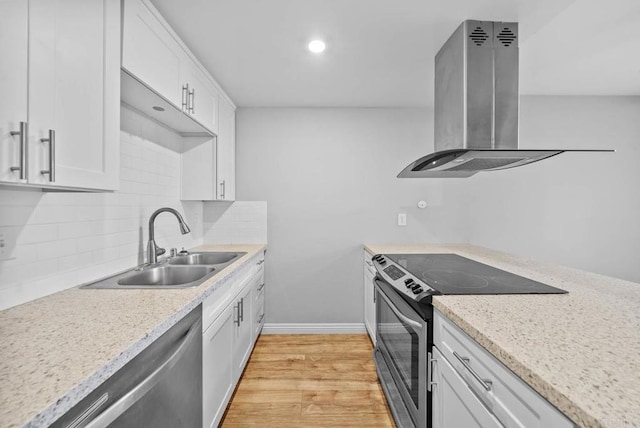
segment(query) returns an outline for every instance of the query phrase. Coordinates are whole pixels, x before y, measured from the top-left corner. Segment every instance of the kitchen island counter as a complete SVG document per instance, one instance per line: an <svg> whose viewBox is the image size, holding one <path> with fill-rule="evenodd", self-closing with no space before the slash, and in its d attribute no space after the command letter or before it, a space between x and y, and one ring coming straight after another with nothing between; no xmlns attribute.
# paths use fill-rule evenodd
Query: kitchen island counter
<svg viewBox="0 0 640 428"><path fill-rule="evenodd" d="M236 278L237 274L250 266L248 262L265 249L265 245L216 245L198 247L192 251L223 251L247 253L199 286L185 289L88 289L71 288L0 312L0 336L3 342L0 351L0 427L15 427L19 426L40 427L48 426L138 354L213 293L223 284Z"/></svg>
<svg viewBox="0 0 640 428"><path fill-rule="evenodd" d="M363 247L371 254L414 253L452 253L565 290L570 294L534 295L466 295L436 296L433 300L434 306L524 381L578 425L584 427L640 427L640 284L550 264L466 244L368 244Z"/></svg>

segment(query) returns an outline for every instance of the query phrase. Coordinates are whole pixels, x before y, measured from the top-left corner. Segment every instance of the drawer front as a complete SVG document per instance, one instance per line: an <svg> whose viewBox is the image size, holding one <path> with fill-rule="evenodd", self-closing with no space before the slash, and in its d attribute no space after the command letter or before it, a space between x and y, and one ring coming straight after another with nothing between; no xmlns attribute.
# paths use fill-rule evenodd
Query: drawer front
<svg viewBox="0 0 640 428"><path fill-rule="evenodd" d="M203 301L203 331L210 326L223 311L247 285L253 285L260 280L264 284L264 252L250 262L253 265L248 267L245 266L238 268L242 270L233 278L222 285L210 296Z"/></svg>
<svg viewBox="0 0 640 428"><path fill-rule="evenodd" d="M231 302L235 294L231 291L234 286L234 281L228 281L213 292L210 296L203 301L202 311L203 317L203 332L209 327Z"/></svg>
<svg viewBox="0 0 640 428"><path fill-rule="evenodd" d="M434 309L434 344L469 387L505 427L543 428L552 426L556 428L573 427L573 423L528 385L458 327L438 311Z"/></svg>

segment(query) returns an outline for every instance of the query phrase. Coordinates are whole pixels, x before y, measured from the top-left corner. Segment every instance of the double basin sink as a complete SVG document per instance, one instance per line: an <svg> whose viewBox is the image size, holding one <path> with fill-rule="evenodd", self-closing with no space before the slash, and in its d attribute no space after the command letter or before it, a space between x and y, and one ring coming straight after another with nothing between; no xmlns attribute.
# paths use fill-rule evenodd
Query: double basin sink
<svg viewBox="0 0 640 428"><path fill-rule="evenodd" d="M244 252L199 252L172 257L157 264L145 266L141 269L133 269L79 287L92 289L99 288L119 289L136 288L185 288L197 286L215 275L224 268L245 254Z"/></svg>

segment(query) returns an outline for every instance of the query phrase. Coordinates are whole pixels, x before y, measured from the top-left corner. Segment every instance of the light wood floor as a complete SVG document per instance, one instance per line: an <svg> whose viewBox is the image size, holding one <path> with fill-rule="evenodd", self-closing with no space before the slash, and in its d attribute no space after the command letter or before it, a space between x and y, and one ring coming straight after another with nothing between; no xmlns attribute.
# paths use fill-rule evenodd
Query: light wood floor
<svg viewBox="0 0 640 428"><path fill-rule="evenodd" d="M246 427L371 427L395 427L378 380L372 357L373 348L367 335L341 335L262 335L259 339L222 422L222 428Z"/></svg>

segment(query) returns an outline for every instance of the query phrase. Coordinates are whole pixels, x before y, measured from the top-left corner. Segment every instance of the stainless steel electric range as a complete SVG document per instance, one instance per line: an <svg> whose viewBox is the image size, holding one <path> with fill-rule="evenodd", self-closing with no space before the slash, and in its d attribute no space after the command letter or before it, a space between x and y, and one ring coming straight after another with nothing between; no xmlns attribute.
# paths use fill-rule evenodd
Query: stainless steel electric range
<svg viewBox="0 0 640 428"><path fill-rule="evenodd" d="M431 426L431 407L428 360L431 354L433 331L432 320L433 314L432 299L433 295L452 294L558 294L566 291L483 264L455 254L390 254L373 256L373 261L377 274L375 278L377 344L374 355L379 378L397 425L401 428L425 428Z"/></svg>

